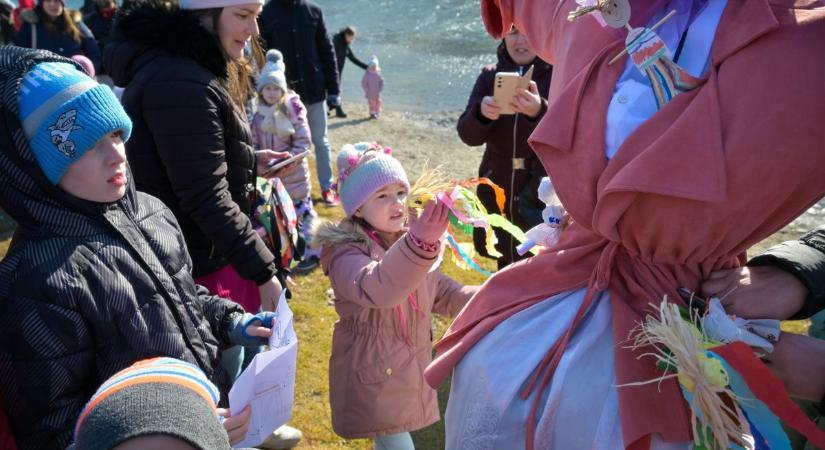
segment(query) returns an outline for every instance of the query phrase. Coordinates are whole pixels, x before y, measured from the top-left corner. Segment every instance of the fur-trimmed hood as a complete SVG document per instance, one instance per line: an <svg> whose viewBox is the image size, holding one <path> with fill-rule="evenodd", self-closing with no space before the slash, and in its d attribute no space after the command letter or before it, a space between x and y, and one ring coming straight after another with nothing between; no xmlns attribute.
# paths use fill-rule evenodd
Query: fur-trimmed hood
<svg viewBox="0 0 825 450"><path fill-rule="evenodd" d="M334 223L327 220L317 220L311 232L316 242L320 245L329 247L351 243L367 244L370 240L368 236L362 227L351 220L346 219L338 223Z"/></svg>
<svg viewBox="0 0 825 450"><path fill-rule="evenodd" d="M164 54L189 58L219 78L225 79L227 75L227 57L216 34L203 27L195 14L191 11L181 9L177 3L163 0L147 0L138 2L129 2L117 12L112 27L112 41L106 48L104 54L104 67L118 86L127 86L134 75L143 65Z"/></svg>

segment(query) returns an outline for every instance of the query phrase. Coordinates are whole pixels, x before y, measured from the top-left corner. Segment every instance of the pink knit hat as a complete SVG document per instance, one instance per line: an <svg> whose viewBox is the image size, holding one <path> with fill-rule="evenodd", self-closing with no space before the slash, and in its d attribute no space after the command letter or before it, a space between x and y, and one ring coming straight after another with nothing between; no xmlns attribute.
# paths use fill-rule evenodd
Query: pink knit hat
<svg viewBox="0 0 825 450"><path fill-rule="evenodd" d="M94 65L92 61L87 57L81 54L78 54L71 56L71 59L80 64L89 76L89 77L94 78L96 75Z"/></svg>
<svg viewBox="0 0 825 450"><path fill-rule="evenodd" d="M262 5L264 4L264 0L180 0L179 3L181 9L196 10L200 9L221 8L231 6L236 6L256 3Z"/></svg>
<svg viewBox="0 0 825 450"><path fill-rule="evenodd" d="M338 190L346 215L350 218L363 205L372 194L387 185L394 183L401 183L409 190L410 186L405 172L401 164L390 155L391 151L390 147L383 147L375 143L362 142L355 144L346 144L338 153L336 163L339 172L338 185Z"/></svg>

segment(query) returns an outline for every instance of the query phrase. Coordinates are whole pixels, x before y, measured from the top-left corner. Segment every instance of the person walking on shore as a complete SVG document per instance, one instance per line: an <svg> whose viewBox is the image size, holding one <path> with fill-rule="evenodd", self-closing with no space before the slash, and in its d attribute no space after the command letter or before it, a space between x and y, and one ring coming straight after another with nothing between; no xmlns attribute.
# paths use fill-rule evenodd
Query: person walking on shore
<svg viewBox="0 0 825 450"><path fill-rule="evenodd" d="M382 102L381 95L384 85L384 79L379 66L379 62L377 56L373 55L370 59L369 65L367 70L362 77L362 87L368 102L369 115L370 119L378 119L382 110Z"/></svg>
<svg viewBox="0 0 825 450"><path fill-rule="evenodd" d="M330 107L340 106L340 93L335 51L328 33L321 8L310 0L271 0L264 7L258 21L262 37L268 50L274 48L280 50L284 58L288 86L297 93L306 105L309 125L316 157L316 166L324 203L328 206L334 206L339 203L338 196L332 187L333 179L331 152L327 134L327 119L325 101Z"/></svg>
<svg viewBox="0 0 825 450"><path fill-rule="evenodd" d="M342 28L334 35L332 39L336 57L339 85L341 84L343 76L343 69L347 58L354 64L362 69L367 70L368 65L357 58L352 51L350 46L354 41L357 34L357 29L353 26L347 26ZM335 110L337 118L346 118L347 114L343 110L341 105L330 107L330 110Z"/></svg>

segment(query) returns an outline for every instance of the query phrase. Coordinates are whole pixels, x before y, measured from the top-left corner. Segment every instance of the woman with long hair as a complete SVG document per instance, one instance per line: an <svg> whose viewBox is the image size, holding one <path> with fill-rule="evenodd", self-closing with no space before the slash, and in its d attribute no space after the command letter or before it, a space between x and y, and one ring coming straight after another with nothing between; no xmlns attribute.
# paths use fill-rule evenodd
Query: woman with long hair
<svg viewBox="0 0 825 450"><path fill-rule="evenodd" d="M248 311L275 310L287 273L253 228L251 218L256 176L266 173L271 162L289 153L254 149L245 106L249 97L255 92L250 75L258 48L255 44L258 34L257 18L264 0L182 0L178 2L148 0L128 4L121 8L112 30L112 41L105 47L104 66L116 85L126 87L121 100L135 125L133 136L126 148L137 189L158 197L172 210L181 226L192 261L193 273L198 283L239 303ZM253 52L248 57L245 51L251 44ZM224 380L230 382L233 374L228 373Z"/></svg>
<svg viewBox="0 0 825 450"><path fill-rule="evenodd" d="M28 48L48 50L65 57L81 54L93 61L96 71L100 69L101 59L101 53L93 34L83 22L80 12L66 8L63 0L41 0L34 9L22 11L20 15L22 25L15 38L14 45Z"/></svg>

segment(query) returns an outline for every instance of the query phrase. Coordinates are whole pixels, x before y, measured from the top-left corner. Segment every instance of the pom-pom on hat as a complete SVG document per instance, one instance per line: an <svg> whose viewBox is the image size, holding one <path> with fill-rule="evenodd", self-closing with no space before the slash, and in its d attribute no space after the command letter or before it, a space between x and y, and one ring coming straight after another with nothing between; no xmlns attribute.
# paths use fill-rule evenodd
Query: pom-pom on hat
<svg viewBox="0 0 825 450"><path fill-rule="evenodd" d="M254 3L262 5L264 4L264 0L180 0L179 3L181 9L195 10L202 9L221 8L231 6L236 6Z"/></svg>
<svg viewBox="0 0 825 450"><path fill-rule="evenodd" d="M114 375L101 385L81 412L76 425L74 447L78 450L109 450L133 438L159 434L173 436L186 442L201 450L230 450L228 436L217 415L216 407L220 393L197 366L177 359L161 357L138 362Z"/></svg>
<svg viewBox="0 0 825 450"><path fill-rule="evenodd" d="M280 88L285 92L287 91L287 84L285 76L285 67L282 54L278 49L269 49L266 54L266 62L256 80L256 86L259 92L268 84L274 84Z"/></svg>
<svg viewBox="0 0 825 450"><path fill-rule="evenodd" d="M22 79L18 99L19 113L25 135L40 167L53 184L57 184L67 169L104 136L118 130L122 132L124 141L128 140L132 129L132 122L111 89L98 83L72 64L61 62L43 62L32 67Z"/></svg>
<svg viewBox="0 0 825 450"><path fill-rule="evenodd" d="M385 186L397 182L402 184L409 190L410 186L407 176L401 164L390 155L391 151L390 147L382 147L375 143L362 142L355 144L348 144L341 148L336 158L336 163L339 174L337 185L342 204L347 216L351 217L367 200L374 193Z"/></svg>
<svg viewBox="0 0 825 450"><path fill-rule="evenodd" d="M93 62L87 57L81 54L77 54L72 56L71 55L71 59L81 65L88 75L92 78L96 77L96 73Z"/></svg>

